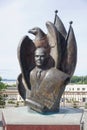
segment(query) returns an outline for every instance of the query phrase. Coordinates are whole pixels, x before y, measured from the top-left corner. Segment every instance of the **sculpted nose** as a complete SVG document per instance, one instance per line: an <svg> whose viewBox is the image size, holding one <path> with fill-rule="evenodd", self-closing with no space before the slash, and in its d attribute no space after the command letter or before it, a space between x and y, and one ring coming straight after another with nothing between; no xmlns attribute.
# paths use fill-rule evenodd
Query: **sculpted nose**
<svg viewBox="0 0 87 130"><path fill-rule="evenodd" d="M41 56L38 56L38 59L41 59Z"/></svg>

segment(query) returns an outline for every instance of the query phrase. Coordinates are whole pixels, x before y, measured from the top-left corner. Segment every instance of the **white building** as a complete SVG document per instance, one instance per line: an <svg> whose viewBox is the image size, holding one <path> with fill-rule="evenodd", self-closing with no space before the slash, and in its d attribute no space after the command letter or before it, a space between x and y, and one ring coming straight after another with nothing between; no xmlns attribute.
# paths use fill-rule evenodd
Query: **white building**
<svg viewBox="0 0 87 130"><path fill-rule="evenodd" d="M87 84L83 85L85 84L76 85L78 84L68 84L66 87L66 88L63 94L61 99L63 99L60 101L64 102L64 104L65 106L67 102L70 102L75 101L79 102L79 106L81 104L82 105L87 102ZM16 87L10 87L4 91L4 94L8 95L8 99L16 99L17 101L21 101L22 100L21 96L20 96L18 91ZM6 84L10 84L11 85L16 83L16 81L12 81L10 82L5 82Z"/></svg>
<svg viewBox="0 0 87 130"><path fill-rule="evenodd" d="M73 99L74 101L83 102L87 102L87 83L86 85L80 84L82 85L73 84L75 85L70 84L68 86L67 84L65 91L63 95L64 98L69 101Z"/></svg>

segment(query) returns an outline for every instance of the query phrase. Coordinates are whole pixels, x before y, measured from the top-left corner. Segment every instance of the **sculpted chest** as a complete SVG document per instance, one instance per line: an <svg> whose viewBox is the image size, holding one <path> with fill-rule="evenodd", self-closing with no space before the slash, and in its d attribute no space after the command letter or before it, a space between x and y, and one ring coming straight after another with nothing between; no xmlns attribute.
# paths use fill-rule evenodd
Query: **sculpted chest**
<svg viewBox="0 0 87 130"><path fill-rule="evenodd" d="M43 70L39 70L35 68L35 69L31 71L30 76L31 90L31 92L35 90L37 90L37 92L40 87L40 85L44 78L47 72L45 69L45 71Z"/></svg>

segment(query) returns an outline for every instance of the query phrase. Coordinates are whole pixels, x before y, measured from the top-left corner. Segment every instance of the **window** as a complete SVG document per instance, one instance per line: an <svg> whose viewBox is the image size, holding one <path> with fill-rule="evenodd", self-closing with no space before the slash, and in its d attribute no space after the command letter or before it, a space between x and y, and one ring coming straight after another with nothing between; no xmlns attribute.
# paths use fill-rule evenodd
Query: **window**
<svg viewBox="0 0 87 130"><path fill-rule="evenodd" d="M71 88L69 88L69 91L71 91Z"/></svg>
<svg viewBox="0 0 87 130"><path fill-rule="evenodd" d="M81 88L77 88L78 92L80 89Z"/></svg>
<svg viewBox="0 0 87 130"><path fill-rule="evenodd" d="M71 89L74 91L74 88Z"/></svg>
<svg viewBox="0 0 87 130"><path fill-rule="evenodd" d="M86 88L82 88L83 92L85 89Z"/></svg>

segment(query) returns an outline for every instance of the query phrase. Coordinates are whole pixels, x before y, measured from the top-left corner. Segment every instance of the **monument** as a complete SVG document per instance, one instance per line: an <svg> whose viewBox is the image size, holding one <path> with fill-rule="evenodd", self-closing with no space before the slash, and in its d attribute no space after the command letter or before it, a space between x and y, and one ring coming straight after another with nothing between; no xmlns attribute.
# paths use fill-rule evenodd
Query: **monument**
<svg viewBox="0 0 87 130"><path fill-rule="evenodd" d="M28 36L24 36L20 42L18 46L18 50L17 52L20 65L21 69L21 73L18 77L17 82L18 89L20 94L27 104L29 106L27 106L16 108L3 109L2 117L3 129L10 130L66 130L82 130L83 128L82 115L82 110L80 109L66 108L67 107L61 108L60 107L60 100L63 93L67 84L68 84L74 72L76 64L77 56L77 49L76 42L72 26L70 21L70 25L68 33L67 33L65 28L61 20L60 19L57 15L57 11L55 11L55 18L54 23L48 22L46 22L48 33L46 34L38 27L29 30L29 33L31 33L35 35L35 39L31 40Z"/></svg>
<svg viewBox="0 0 87 130"><path fill-rule="evenodd" d="M68 33L67 32L62 21L61 20L58 16L56 10L55 12L55 16L54 23L50 22L46 22L46 25L48 32L46 35L39 27L33 27L35 28L29 30L28 32L34 35L35 35L35 39L31 40L28 36L24 36L18 46L17 55L18 53L18 59L20 64L21 72L18 77L17 84L19 92L23 99L26 101L30 108L36 111L41 113L54 112L58 112L60 107L60 100L63 93L67 84L68 84L74 72L76 64L77 58L77 47L74 32L72 26L72 22L71 20L70 25Z"/></svg>

